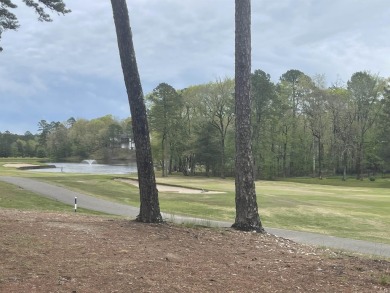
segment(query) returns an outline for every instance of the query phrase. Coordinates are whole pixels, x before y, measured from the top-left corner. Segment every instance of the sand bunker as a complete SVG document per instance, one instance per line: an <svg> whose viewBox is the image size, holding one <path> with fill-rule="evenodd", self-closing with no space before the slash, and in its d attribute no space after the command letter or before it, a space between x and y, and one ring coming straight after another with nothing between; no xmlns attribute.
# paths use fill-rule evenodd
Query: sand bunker
<svg viewBox="0 0 390 293"><path fill-rule="evenodd" d="M5 164L2 166L7 167L17 168L24 167L34 167L39 165L28 164L24 163L7 163L9 164Z"/></svg>
<svg viewBox="0 0 390 293"><path fill-rule="evenodd" d="M225 192L211 191L199 189L195 189L180 187L167 185L157 184L157 188L159 192L170 192L186 194L200 194L204 193L211 194L216 194L223 193ZM115 179L118 181L130 184L139 187L138 182L137 180L129 179Z"/></svg>

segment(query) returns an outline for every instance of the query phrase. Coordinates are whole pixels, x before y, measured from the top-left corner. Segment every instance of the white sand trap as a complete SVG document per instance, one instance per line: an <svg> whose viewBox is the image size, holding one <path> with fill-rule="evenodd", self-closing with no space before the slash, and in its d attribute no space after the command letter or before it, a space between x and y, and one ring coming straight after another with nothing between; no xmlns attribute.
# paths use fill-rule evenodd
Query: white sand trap
<svg viewBox="0 0 390 293"><path fill-rule="evenodd" d="M170 192L186 194L201 194L205 193L210 194L215 194L226 193L224 192L212 191L196 189L187 188L174 186L167 185L157 184L157 188L159 192ZM138 181L137 180L129 179L115 179L118 181L130 184L139 187Z"/></svg>
<svg viewBox="0 0 390 293"><path fill-rule="evenodd" d="M22 163L7 163L9 164L5 164L2 166L7 167L17 168L24 167L34 167L39 165L28 164Z"/></svg>

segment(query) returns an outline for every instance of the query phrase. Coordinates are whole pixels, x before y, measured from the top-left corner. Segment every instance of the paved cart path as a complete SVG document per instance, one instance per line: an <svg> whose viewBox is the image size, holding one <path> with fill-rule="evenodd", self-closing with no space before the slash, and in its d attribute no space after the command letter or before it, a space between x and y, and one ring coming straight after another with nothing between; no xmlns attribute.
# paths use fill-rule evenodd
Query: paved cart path
<svg viewBox="0 0 390 293"><path fill-rule="evenodd" d="M22 188L33 192L59 201L73 206L75 197L77 197L77 201L78 207L104 212L110 214L123 216L131 218L135 218L138 214L139 208L93 197L82 193L72 191L65 188L33 179L18 177L12 177L0 176L0 180L9 183L16 185ZM266 232L301 243L351 251L366 254L382 256L390 258L390 245L386 244L336 237L319 234L272 228L266 228ZM220 221L207 220L196 218L173 215L162 213L162 215L165 220L177 223L194 223L222 227L230 227L232 223Z"/></svg>

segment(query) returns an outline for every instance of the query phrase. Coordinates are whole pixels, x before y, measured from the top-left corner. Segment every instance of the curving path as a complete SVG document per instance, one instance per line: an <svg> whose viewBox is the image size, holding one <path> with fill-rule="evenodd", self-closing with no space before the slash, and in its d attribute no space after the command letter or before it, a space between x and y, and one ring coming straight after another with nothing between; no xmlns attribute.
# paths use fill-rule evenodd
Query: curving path
<svg viewBox="0 0 390 293"><path fill-rule="evenodd" d="M110 214L123 216L131 218L135 218L138 214L139 208L127 205L116 203L73 191L37 180L19 177L12 177L0 176L0 180L12 184L16 185L22 188L47 197L73 206L75 196L77 200L78 207L104 212ZM277 236L289 239L299 243L319 246L323 246L338 249L351 251L364 254L375 255L390 258L390 245L386 244L336 237L319 234L272 228L266 228L266 231ZM207 220L196 218L179 216L161 213L165 220L177 223L192 223L208 225L220 227L230 227L232 223L220 221Z"/></svg>

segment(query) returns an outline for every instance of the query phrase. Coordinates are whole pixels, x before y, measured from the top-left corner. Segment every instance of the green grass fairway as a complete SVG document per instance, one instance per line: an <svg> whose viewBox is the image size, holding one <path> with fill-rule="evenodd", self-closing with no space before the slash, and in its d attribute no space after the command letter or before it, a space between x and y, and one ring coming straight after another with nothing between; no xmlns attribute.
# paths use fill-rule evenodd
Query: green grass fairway
<svg viewBox="0 0 390 293"><path fill-rule="evenodd" d="M0 208L17 209L27 210L42 211L67 212L74 212L73 207L51 199L46 198L20 188L14 185L6 183L0 181ZM78 213L82 213L102 215L103 213L87 210L82 208L78 208L77 211Z"/></svg>
<svg viewBox="0 0 390 293"><path fill-rule="evenodd" d="M380 242L390 244L390 181L386 179L378 179L374 182L367 180L362 182L351 179L345 182L338 179L298 179L288 181L257 181L256 186L260 215L264 226L320 233L336 236ZM234 180L226 179L195 177L171 176L166 178L157 178L159 183L209 190L221 191L225 193L214 194L210 193L187 194L170 192L159 192L161 211L178 215L186 215L208 219L224 220L233 222L235 217ZM25 176L42 180L67 187L74 190L115 201L139 207L139 194L137 188L126 183L115 181L115 176L109 175L96 175L53 173L45 173L11 170L3 167L0 159L0 175ZM23 193L27 191L17 191Z"/></svg>
<svg viewBox="0 0 390 293"><path fill-rule="evenodd" d="M260 199L262 217L265 224L270 223L269 226L305 231L322 233L336 236L390 243L390 203L390 189L384 188L320 185L287 182L257 182L257 193Z"/></svg>
<svg viewBox="0 0 390 293"><path fill-rule="evenodd" d="M0 181L0 208L16 209L40 211L69 212L74 212L73 207L57 201L38 195L14 185ZM4 167L5 164L26 164L41 165L44 163L38 162L39 159L29 158L0 158L0 176L21 176L27 177L33 175L31 172L22 171L12 167ZM93 211L81 208L77 208L77 212L80 213L102 215L106 215L105 213ZM36 176L41 177L38 173Z"/></svg>
<svg viewBox="0 0 390 293"><path fill-rule="evenodd" d="M368 240L386 243L390 243L390 216L390 189L384 188L338 186L284 182L258 181L256 185L260 215L265 226L321 233L335 236ZM234 181L230 179L212 179L206 178L173 176L166 178L158 178L158 183L220 191L226 193L214 194L205 192L200 194L187 194L163 192L159 192L160 204L162 211L180 215L188 215L208 219L224 220L233 222L235 216ZM139 205L139 196L137 188L122 182L114 181L114 176L85 175L46 176L39 179L66 186L72 189L115 201L137 206Z"/></svg>

